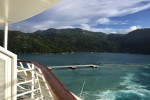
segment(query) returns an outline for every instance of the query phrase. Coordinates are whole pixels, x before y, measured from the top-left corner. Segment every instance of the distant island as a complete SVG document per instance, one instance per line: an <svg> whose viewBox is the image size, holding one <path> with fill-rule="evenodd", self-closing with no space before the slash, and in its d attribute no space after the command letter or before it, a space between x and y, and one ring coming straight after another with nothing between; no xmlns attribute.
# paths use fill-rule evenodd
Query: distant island
<svg viewBox="0 0 150 100"><path fill-rule="evenodd" d="M150 54L150 28L143 29L139 29L131 32L127 34L107 34L100 32L92 32L80 29L76 28L78 29L50 29L42 31L38 31L33 33L25 33L18 31L9 31L9 36L8 49L15 53L55 53L74 52L106 52L129 53L148 54ZM0 44L2 47L3 43L3 30L0 30Z"/></svg>

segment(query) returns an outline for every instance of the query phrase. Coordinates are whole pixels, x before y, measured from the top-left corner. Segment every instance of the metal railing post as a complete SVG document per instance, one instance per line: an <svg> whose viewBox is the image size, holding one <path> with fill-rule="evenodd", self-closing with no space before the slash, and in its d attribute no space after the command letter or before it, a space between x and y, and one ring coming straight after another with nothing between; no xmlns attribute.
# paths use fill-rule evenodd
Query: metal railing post
<svg viewBox="0 0 150 100"><path fill-rule="evenodd" d="M34 73L35 75L34 68L34 64L31 64L32 71L31 72L32 76L32 80L31 91L32 91L31 95L31 99L34 99L34 88L35 82L34 81L35 77Z"/></svg>

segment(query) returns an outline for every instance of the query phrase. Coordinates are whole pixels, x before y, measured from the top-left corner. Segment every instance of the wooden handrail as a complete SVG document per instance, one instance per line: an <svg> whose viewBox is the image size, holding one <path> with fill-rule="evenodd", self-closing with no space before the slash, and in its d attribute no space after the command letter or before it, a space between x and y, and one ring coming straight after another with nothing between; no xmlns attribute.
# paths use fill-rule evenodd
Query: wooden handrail
<svg viewBox="0 0 150 100"><path fill-rule="evenodd" d="M53 92L52 95L53 95L55 100L76 100L76 98L69 92L70 91L66 89L64 85L60 82L58 78L54 75L50 69L45 66L33 61L23 60L18 60L18 62L20 62L31 63L35 65L39 68L40 68L43 73L44 76L46 80L51 88Z"/></svg>

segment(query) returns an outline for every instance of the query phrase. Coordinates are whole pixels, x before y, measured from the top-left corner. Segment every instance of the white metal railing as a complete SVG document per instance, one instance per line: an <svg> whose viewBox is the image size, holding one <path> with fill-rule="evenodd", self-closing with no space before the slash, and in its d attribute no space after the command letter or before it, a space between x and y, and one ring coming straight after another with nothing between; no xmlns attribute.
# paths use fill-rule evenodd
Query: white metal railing
<svg viewBox="0 0 150 100"><path fill-rule="evenodd" d="M67 90L61 82L57 78L52 72L49 68L36 62L32 61L18 60L17 75L18 79L17 84L17 99L34 100L82 100L78 98L68 90Z"/></svg>
<svg viewBox="0 0 150 100"><path fill-rule="evenodd" d="M39 68L35 65L31 63L22 62L18 62L17 73L17 99L21 99L34 100L53 100L53 97L51 93L51 90L40 68Z"/></svg>
<svg viewBox="0 0 150 100"><path fill-rule="evenodd" d="M33 61L28 61L18 60L18 64L17 61L17 55L16 55L9 51L1 47L0 48L0 68L1 66L0 75L1 75L0 82L0 100L43 100L79 100L81 99L77 99L77 97L64 87L64 86L51 71L48 67L44 66Z"/></svg>

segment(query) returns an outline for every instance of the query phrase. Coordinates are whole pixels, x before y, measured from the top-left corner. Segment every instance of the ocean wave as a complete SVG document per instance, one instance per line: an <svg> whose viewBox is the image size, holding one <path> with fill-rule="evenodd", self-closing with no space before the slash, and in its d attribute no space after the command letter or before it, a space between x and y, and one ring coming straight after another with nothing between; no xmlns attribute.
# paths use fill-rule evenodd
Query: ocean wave
<svg viewBox="0 0 150 100"><path fill-rule="evenodd" d="M119 100L117 99L121 100L119 99L124 100L148 100L150 97L150 91L143 89L145 90L136 90L138 91L132 90L119 90L117 91L109 90L101 92L98 94L97 95L97 99L95 100Z"/></svg>
<svg viewBox="0 0 150 100"><path fill-rule="evenodd" d="M141 67L149 70L150 68L150 66L141 66Z"/></svg>
<svg viewBox="0 0 150 100"><path fill-rule="evenodd" d="M123 87L125 88L119 89L115 88L111 90L107 90L101 91L95 93L85 92L86 93L82 96L86 96L84 97L86 98L87 95L93 95L93 98L95 95L95 99L91 99L93 100L149 100L150 96L150 90L148 90L147 91L146 86L141 85L140 83L136 83L136 82L138 79L138 78L135 74L131 73L128 73L126 76L122 77L121 76L122 82L120 82L119 86ZM89 98L88 100L91 100ZM84 99L85 100L86 100L88 99Z"/></svg>
<svg viewBox="0 0 150 100"><path fill-rule="evenodd" d="M116 65L119 66L127 66L140 67L148 69L150 69L150 64L142 64L128 63L100 63L100 65L109 65L109 66L113 65L111 66L115 65L116 67Z"/></svg>
<svg viewBox="0 0 150 100"><path fill-rule="evenodd" d="M148 90L147 91L146 86L140 85L142 84L135 82L140 80L138 78L135 74L131 73L128 73L126 76L122 77L122 80L124 81L120 82L121 87L122 86L126 86L125 87L123 90L119 90L115 91L111 90L103 91L100 96L101 97L103 98L97 100L113 100L121 98L125 99L129 99L128 100L133 98L139 100L143 99L145 100L146 98L150 98L150 90Z"/></svg>
<svg viewBox="0 0 150 100"><path fill-rule="evenodd" d="M140 74L146 77L150 77L150 74L148 73L142 73Z"/></svg>

